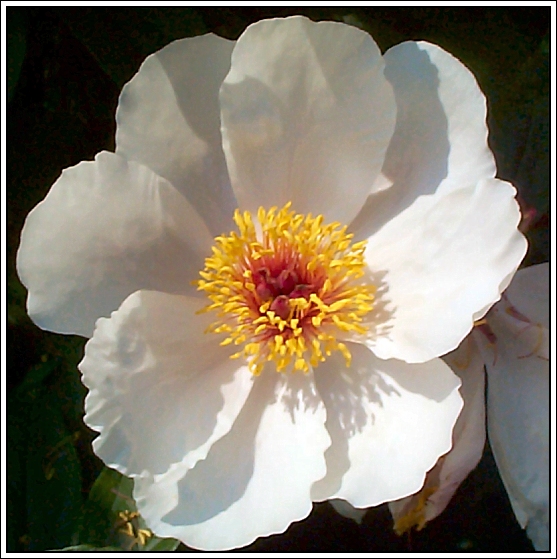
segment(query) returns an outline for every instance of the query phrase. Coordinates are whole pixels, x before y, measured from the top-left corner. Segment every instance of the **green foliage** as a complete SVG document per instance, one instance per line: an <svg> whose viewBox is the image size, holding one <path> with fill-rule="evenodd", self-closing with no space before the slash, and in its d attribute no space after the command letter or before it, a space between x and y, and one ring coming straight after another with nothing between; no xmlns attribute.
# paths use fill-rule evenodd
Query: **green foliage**
<svg viewBox="0 0 557 559"><path fill-rule="evenodd" d="M137 511L132 495L133 481L111 469L105 468L98 477L91 489L88 500L84 505L77 531L74 537L74 541L81 542L100 548L115 547L121 550L158 551L170 551L177 548L179 541L168 538L159 538L150 534L142 518L136 515ZM145 540L141 537L140 530L147 536Z"/></svg>
<svg viewBox="0 0 557 559"><path fill-rule="evenodd" d="M99 551L103 552L112 551L116 551L121 552L122 550L121 548L112 546L98 547L93 545L85 544L79 544L81 545L69 546L61 549L51 550L48 551L65 551L63 552L78 551L90 552Z"/></svg>
<svg viewBox="0 0 557 559"><path fill-rule="evenodd" d="M50 381L58 365L53 359L32 369L26 380L8 402L8 429L7 450L9 475L7 491L8 503L8 549L14 550L22 547L30 551L37 551L65 545L71 540L75 522L82 506L81 481L81 469L75 446L81 433L69 429L64 417L59 396Z"/></svg>

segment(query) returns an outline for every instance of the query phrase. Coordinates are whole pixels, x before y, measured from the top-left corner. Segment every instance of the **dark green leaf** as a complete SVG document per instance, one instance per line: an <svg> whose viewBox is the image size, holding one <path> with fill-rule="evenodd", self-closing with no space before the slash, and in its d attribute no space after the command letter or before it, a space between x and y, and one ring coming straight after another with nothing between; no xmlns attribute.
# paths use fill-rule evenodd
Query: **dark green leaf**
<svg viewBox="0 0 557 559"><path fill-rule="evenodd" d="M78 542L90 542L94 545L103 546L115 546L125 550L146 550L157 551L174 550L179 544L178 540L153 536L147 537L143 545L140 540L127 533L125 529L127 524L132 533L136 534L138 530L148 530L142 518L138 516L136 506L132 496L133 484L132 480L109 468L104 468L91 489L88 500L85 504L78 532L74 539Z"/></svg>
<svg viewBox="0 0 557 559"><path fill-rule="evenodd" d="M143 548L144 551L175 551L180 544L179 540L171 538L159 538L155 536L148 540Z"/></svg>
<svg viewBox="0 0 557 559"><path fill-rule="evenodd" d="M9 549L15 551L20 550L41 551L49 547L60 547L69 544L82 505L81 466L76 452L75 443L81 436L80 425L69 426L63 413L59 392L56 388L56 376L66 377L63 359L44 356L42 362L32 367L21 384L9 395L7 416L8 430L8 484L7 491L9 515L8 538Z"/></svg>
<svg viewBox="0 0 557 559"><path fill-rule="evenodd" d="M26 444L12 440L12 444L20 449L20 462L24 468L25 484L26 522L25 533L20 536L20 540L29 551L41 551L49 548L65 546L70 543L76 521L82 505L81 486L81 471L74 445L78 434L70 432L65 426L55 394L44 391L39 391L36 398L30 397L26 415L26 422L11 433L11 437L25 436Z"/></svg>
<svg viewBox="0 0 557 559"><path fill-rule="evenodd" d="M122 549L117 547L109 546L100 547L88 544L81 544L79 545L71 546L60 549L54 549L48 551L63 551L67 552L72 551L122 551Z"/></svg>
<svg viewBox="0 0 557 559"><path fill-rule="evenodd" d="M88 499L84 506L76 536L74 540L78 542L91 542L95 545L102 546L111 545L119 545L116 526L118 519L117 510L134 510L134 503L131 497L119 491L123 476L112 469L105 468L92 486Z"/></svg>

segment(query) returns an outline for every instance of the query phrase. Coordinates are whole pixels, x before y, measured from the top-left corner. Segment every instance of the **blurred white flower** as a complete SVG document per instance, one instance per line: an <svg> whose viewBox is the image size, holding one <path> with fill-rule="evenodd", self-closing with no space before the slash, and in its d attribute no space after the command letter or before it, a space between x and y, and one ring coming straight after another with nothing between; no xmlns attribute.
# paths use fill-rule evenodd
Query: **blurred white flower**
<svg viewBox="0 0 557 559"><path fill-rule="evenodd" d="M461 393L464 401L464 407L453 432L453 448L428 472L424 486L418 493L389 504L397 532L401 533L412 528L421 529L444 510L461 483L480 461L485 441L484 380L484 363L488 373L487 410L489 437L494 456L517 519L529 536L538 551L549 551L549 363L548 359L549 269L547 263L519 270L500 302L495 305L459 349L444 358L462 379Z"/></svg>
<svg viewBox="0 0 557 559"><path fill-rule="evenodd" d="M489 439L497 465L518 522L526 531L537 551L549 551L549 476L550 472L549 455L549 397L550 393L549 372L549 265L545 263L519 270L501 301L488 314L488 323L496 341L492 345L485 337L475 336L486 364L488 387L487 411Z"/></svg>
<svg viewBox="0 0 557 559"><path fill-rule="evenodd" d="M233 42L211 35L176 41L148 58L121 94L117 111L116 153L101 152L95 159L64 171L47 196L27 217L18 254L18 273L29 291L28 313L43 329L91 337L80 367L88 392L85 422L99 433L93 448L106 464L134 478L134 498L151 531L201 549L226 549L246 545L258 537L279 532L311 512L312 502L338 498L362 508L410 495L422 486L425 474L450 447L452 429L462 405L458 379L439 357L455 348L506 288L526 251L526 239L516 230L520 215L512 185L494 178L496 169L487 141L485 100L470 72L452 56L432 44L407 42L382 55L369 35L349 25L295 17L257 22Z"/></svg>

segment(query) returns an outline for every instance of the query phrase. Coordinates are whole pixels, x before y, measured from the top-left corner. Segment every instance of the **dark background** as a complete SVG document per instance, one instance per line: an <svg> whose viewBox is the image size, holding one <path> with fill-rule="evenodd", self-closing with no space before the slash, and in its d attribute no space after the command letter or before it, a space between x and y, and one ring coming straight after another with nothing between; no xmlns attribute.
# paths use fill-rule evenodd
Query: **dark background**
<svg viewBox="0 0 557 559"><path fill-rule="evenodd" d="M549 119L549 8L77 8L8 8L7 211L8 302L7 339L8 438L7 445L8 551L37 551L68 546L84 517L83 504L103 465L90 451L93 434L82 424L84 390L76 366L82 355L84 340L78 337L56 335L41 331L29 321L25 311L26 292L16 277L15 256L25 216L46 194L62 170L107 149L114 150L114 116L120 89L134 74L145 57L175 39L210 32L234 39L251 23L263 18L303 14L315 20L349 20L370 32L383 51L404 40L425 40L438 44L464 62L473 71L489 102L490 143L497 159L499 177L513 181L525 206L537 210L528 234L530 246L525 265L548 261ZM534 549L516 521L488 446L482 460L461 487L444 513L420 532L398 538L392 530L392 521L386 505L369 511L360 526L338 515L328 504L317 504L308 520L293 524L286 533L258 540L246 549L256 551L375 552L400 551L441 552L526 552Z"/></svg>

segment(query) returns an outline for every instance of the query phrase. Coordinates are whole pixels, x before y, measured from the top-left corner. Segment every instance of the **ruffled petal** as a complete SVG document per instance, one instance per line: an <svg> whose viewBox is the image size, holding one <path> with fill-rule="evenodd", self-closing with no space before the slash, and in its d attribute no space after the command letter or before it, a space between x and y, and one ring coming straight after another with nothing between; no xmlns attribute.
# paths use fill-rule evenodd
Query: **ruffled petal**
<svg viewBox="0 0 557 559"><path fill-rule="evenodd" d="M139 510L151 529L158 535L174 537L195 548L206 550L224 550L247 545L258 537L284 531L291 522L307 517L312 508L310 485L325 474L324 451L331 442L325 427L325 408L316 393L312 375L282 375L266 370L256 380L250 396L230 432L213 446L206 460L200 462L189 473L180 465L158 480L148 477L136 479L134 493Z"/></svg>
<svg viewBox="0 0 557 559"><path fill-rule="evenodd" d="M518 521L527 531L538 551L549 551L549 392L549 331L534 320L525 323L524 318L528 316L528 301L532 302L533 315L539 313L541 300L549 307L549 291L534 293L536 282L529 285L523 282L524 278L533 276L538 272L526 269L517 272L518 280L510 291L512 295L517 287L525 288L519 299L523 306L526 316L518 316L505 298L487 316L489 326L497 339L493 346L479 334L475 334L483 353L488 375L488 433L495 460Z"/></svg>
<svg viewBox="0 0 557 559"><path fill-rule="evenodd" d="M388 190L369 197L364 208L352 226L358 237L366 238L411 204L418 196L441 192L447 192L466 186L473 186L480 180L494 177L496 172L495 161L487 143L488 131L486 123L486 100L472 74L462 63L439 47L425 42L404 42L385 52L385 76L393 87L397 106L397 119L395 131L387 152L382 171L382 180L388 180L393 184Z"/></svg>
<svg viewBox="0 0 557 559"><path fill-rule="evenodd" d="M235 42L210 34L175 41L146 59L135 76L122 90L116 114L116 152L129 159L141 162L169 181L189 200L206 222L213 235L227 232L232 224L231 217L236 204L231 188L222 148L218 94L220 86L230 67L230 57Z"/></svg>
<svg viewBox="0 0 557 559"><path fill-rule="evenodd" d="M92 335L96 319L111 314L129 294L140 289L149 289L179 293L195 293L191 283L203 266L204 257L210 253L212 239L203 222L187 201L166 181L142 165L129 162L114 153L101 152L93 162L84 162L65 170L44 199L27 217L22 233L17 259L18 274L28 290L28 313L35 323L43 329L68 334Z"/></svg>
<svg viewBox="0 0 557 559"><path fill-rule="evenodd" d="M451 432L462 407L462 400L458 392L460 381L443 361L438 359L422 364L409 364L395 360L383 361L377 358L364 345L348 343L353 362L348 368L343 359L333 355L316 370L317 387L327 409L327 427L332 439L332 444L325 454L327 462L327 475L315 484L312 490L313 500L320 501L333 498L342 498L357 508L373 506L412 494L422 486L426 473L451 446Z"/></svg>
<svg viewBox="0 0 557 559"><path fill-rule="evenodd" d="M383 74L384 65L379 49L368 34L353 27L333 22L315 23L301 16L262 21L248 27L239 39L233 52L231 69L222 86L221 93L223 143L233 188L241 208L254 211L260 206L282 206L290 200L296 212L323 214L328 221L350 222L362 207L381 169L386 150L394 129L396 108L392 91Z"/></svg>
<svg viewBox="0 0 557 559"><path fill-rule="evenodd" d="M98 321L93 338L86 344L85 356L79 367L83 375L83 382L89 390L85 404L85 422L100 434L92 444L96 454L108 465L126 475L136 476L146 472L156 475L166 472L172 464L180 462L184 468L192 468L196 462L205 458L212 444L230 430L251 389L252 376L243 362L229 359L231 351L219 346L218 336L203 333L212 318L205 314L195 314L203 306L198 299L147 291L141 291L130 295L109 319L102 318Z"/></svg>
<svg viewBox="0 0 557 559"><path fill-rule="evenodd" d="M366 259L378 286L376 321L366 342L376 355L384 359L395 358L410 362L423 362L446 353L456 348L470 330L478 314L497 301L525 254L527 246L526 238L516 229L521 216L515 197L516 190L509 184L494 178L478 182L475 187L465 187L446 194L420 197L410 207L393 219L369 239L366 251Z"/></svg>
<svg viewBox="0 0 557 559"><path fill-rule="evenodd" d="M453 444L451 450L439 459L433 469L428 472L424 486L417 494L389 503L389 508L395 522L394 528L397 533L401 534L412 528L422 529L426 524L444 511L461 483L476 466L482 457L485 441L485 418L484 365L482 357L472 337L468 337L457 350L443 358L462 381L460 392L464 402L464 406L453 431Z"/></svg>

